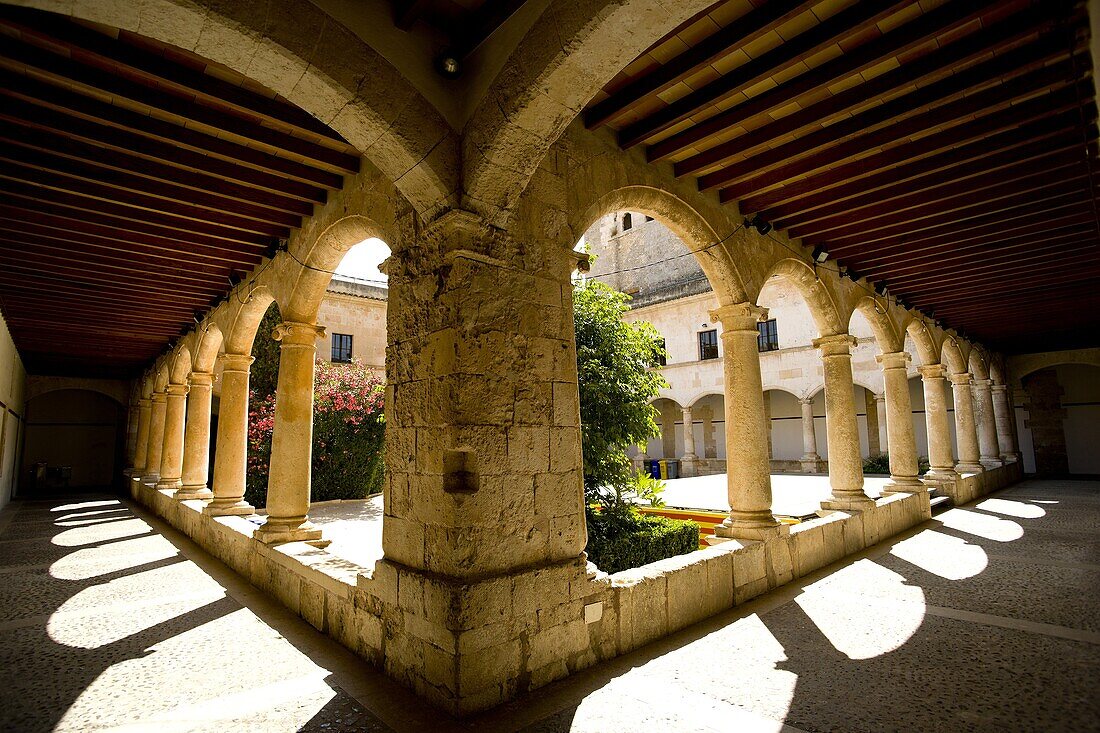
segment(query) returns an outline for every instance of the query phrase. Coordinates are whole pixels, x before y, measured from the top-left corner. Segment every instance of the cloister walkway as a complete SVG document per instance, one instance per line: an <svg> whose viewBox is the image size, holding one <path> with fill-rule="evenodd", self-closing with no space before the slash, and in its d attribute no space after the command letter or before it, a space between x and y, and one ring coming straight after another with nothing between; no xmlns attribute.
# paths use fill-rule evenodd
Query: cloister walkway
<svg viewBox="0 0 1100 733"><path fill-rule="evenodd" d="M130 502L104 495L15 502L0 513L0 730L365 730L691 731L1096 730L1100 723L1100 481L1028 481L967 506L938 514L933 521L788 586L604 665L573 676L481 717L459 724L432 710L248 585L177 532Z"/></svg>

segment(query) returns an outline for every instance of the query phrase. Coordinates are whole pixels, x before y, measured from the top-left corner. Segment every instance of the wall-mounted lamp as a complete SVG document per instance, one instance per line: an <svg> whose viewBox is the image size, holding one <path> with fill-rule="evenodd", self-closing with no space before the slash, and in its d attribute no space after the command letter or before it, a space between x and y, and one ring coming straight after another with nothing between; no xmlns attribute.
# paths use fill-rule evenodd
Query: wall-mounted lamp
<svg viewBox="0 0 1100 733"><path fill-rule="evenodd" d="M830 255L823 245L816 245L812 252L812 259L817 263L824 263Z"/></svg>
<svg viewBox="0 0 1100 733"><path fill-rule="evenodd" d="M745 219L744 224L745 228L755 228L762 236L767 234L773 229L772 224L761 218L759 214L758 214L749 219Z"/></svg>

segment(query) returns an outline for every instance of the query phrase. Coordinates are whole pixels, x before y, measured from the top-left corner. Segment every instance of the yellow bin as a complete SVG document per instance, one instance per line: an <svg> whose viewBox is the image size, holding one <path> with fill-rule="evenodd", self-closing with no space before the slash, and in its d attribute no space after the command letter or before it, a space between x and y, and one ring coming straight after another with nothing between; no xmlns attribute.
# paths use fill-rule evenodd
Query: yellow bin
<svg viewBox="0 0 1100 733"><path fill-rule="evenodd" d="M666 460L659 460L660 474L660 478L665 481L668 477L668 468Z"/></svg>

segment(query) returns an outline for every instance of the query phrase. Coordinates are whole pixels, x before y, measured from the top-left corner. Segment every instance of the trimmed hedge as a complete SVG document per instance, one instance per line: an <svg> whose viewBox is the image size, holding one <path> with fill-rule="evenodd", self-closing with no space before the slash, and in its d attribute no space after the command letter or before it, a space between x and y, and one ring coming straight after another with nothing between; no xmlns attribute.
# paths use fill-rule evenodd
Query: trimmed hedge
<svg viewBox="0 0 1100 733"><path fill-rule="evenodd" d="M863 470L864 474L881 474L890 475L889 454L884 452L879 454L863 459ZM921 476L929 470L929 463L925 457L918 457L918 472Z"/></svg>
<svg viewBox="0 0 1100 733"><path fill-rule="evenodd" d="M588 543L586 548L588 559L604 572L614 573L648 564L663 559L695 551L699 546L699 527L693 522L639 514L633 511L609 513L589 511L587 515L588 523Z"/></svg>

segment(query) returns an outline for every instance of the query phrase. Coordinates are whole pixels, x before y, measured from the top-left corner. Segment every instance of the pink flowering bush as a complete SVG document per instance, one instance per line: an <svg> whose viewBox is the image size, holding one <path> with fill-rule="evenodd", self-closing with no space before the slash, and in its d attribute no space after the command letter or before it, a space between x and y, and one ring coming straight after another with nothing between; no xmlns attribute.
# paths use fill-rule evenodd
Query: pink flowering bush
<svg viewBox="0 0 1100 733"><path fill-rule="evenodd" d="M349 364L335 364L318 360L315 367L314 415L311 481L311 500L316 502L334 499L361 498L382 491L384 435L384 386L382 381L357 360ZM263 398L253 393L250 403L248 443L248 474L246 500L258 507L265 505L275 408L275 395Z"/></svg>

